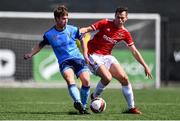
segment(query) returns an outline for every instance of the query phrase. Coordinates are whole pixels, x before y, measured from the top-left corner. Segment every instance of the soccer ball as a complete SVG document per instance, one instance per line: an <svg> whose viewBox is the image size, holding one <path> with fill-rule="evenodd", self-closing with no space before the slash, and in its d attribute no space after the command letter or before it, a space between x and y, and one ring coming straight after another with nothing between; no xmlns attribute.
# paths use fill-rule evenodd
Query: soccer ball
<svg viewBox="0 0 180 121"><path fill-rule="evenodd" d="M106 108L106 101L105 103L104 99L100 98L96 98L92 100L90 104L90 108L92 111L92 112L96 113L100 113L104 111Z"/></svg>

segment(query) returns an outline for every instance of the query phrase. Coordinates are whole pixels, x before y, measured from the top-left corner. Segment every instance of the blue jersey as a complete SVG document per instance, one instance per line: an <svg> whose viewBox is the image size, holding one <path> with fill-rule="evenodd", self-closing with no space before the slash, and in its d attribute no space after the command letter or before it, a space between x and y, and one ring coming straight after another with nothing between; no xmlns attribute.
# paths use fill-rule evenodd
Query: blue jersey
<svg viewBox="0 0 180 121"><path fill-rule="evenodd" d="M76 44L76 40L78 39L80 40L82 39L82 35L79 32L78 28L71 25L66 25L66 28L64 30L60 31L58 31L55 27L55 26L50 29L46 32L45 33L43 37L44 38L43 43L51 45L58 60L59 64L60 64L64 61L68 59L72 59L75 58L80 59L84 59L78 48Z"/></svg>

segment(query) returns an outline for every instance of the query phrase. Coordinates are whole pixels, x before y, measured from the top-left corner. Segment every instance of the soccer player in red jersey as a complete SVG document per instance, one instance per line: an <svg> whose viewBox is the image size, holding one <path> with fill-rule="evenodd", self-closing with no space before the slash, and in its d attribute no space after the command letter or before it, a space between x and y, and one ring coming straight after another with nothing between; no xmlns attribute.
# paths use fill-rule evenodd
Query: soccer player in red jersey
<svg viewBox="0 0 180 121"><path fill-rule="evenodd" d="M135 46L131 35L129 31L125 28L123 24L128 20L128 8L122 7L118 7L120 8L117 8L115 13L115 17L113 20L103 19L95 23L90 26L81 28L79 32L84 33L95 31L97 31L92 40L89 41L87 45L88 49L83 49L85 50L83 53L87 63L88 63L93 70L95 74L96 74L101 77L101 79L98 83L94 92L91 96L92 99L98 97L109 83L112 79L112 77L116 79L121 83L122 87L122 92L126 100L128 105L128 111L127 109L126 113L138 114L141 114L141 111L135 107L134 101L134 97L132 87L127 75L123 69L114 56L111 55L112 50L115 45L120 41L124 41L127 45L135 59L144 67L145 75L149 77L147 78L152 78L151 72L138 50L137 50Z"/></svg>

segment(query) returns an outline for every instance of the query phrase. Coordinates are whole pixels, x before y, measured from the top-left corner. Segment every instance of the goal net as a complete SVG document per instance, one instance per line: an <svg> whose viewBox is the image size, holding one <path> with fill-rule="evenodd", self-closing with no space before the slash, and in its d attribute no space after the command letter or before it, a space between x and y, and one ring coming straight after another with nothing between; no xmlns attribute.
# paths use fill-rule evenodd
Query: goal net
<svg viewBox="0 0 180 121"><path fill-rule="evenodd" d="M23 55L28 52L33 48L35 44L39 43L42 39L43 33L49 29L50 27L54 25L53 14L46 12L0 12L0 77L0 86L9 86L14 85L23 86L52 86L50 85L58 86L65 85L65 82L59 72L57 61L51 47L47 47L43 48L41 52L34 56L32 60L26 61L23 60ZM127 47L123 43L119 43L113 50L113 54L118 60L128 75L131 82L135 88L156 87L156 88L160 87L160 16L157 14L143 14L129 13L129 19L126 23L125 26L131 33L136 46L142 55L147 64L150 68L152 72L154 78L151 80L145 77L144 70L142 66L135 60L130 52ZM69 21L68 23L76 26L81 27L87 26L100 19L106 18L113 19L115 15L112 13L69 13ZM93 86L99 81L99 77L91 76L91 82ZM116 87L118 82L113 79L112 84L108 87ZM89 34L92 36L94 35L91 33Z"/></svg>

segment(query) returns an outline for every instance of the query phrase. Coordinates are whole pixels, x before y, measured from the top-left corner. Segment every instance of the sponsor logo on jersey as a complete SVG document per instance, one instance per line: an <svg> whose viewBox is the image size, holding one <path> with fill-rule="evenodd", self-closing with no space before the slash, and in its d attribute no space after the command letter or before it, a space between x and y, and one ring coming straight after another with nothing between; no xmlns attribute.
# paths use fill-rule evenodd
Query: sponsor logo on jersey
<svg viewBox="0 0 180 121"><path fill-rule="evenodd" d="M108 35L103 35L103 39L110 42L110 43L115 44L117 43L117 41L107 36Z"/></svg>

